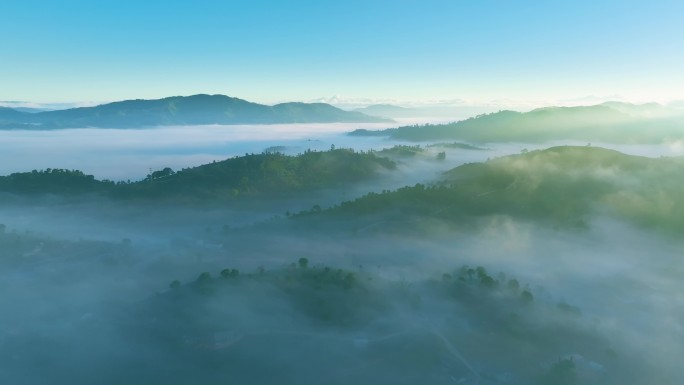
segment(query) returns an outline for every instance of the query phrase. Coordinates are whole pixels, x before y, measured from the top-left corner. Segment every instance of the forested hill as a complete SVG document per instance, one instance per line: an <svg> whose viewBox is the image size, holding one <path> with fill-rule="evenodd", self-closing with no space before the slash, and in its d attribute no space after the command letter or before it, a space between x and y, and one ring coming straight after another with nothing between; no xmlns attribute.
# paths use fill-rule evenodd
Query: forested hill
<svg viewBox="0 0 684 385"><path fill-rule="evenodd" d="M175 172L169 168L150 173L144 180L133 182L117 182L97 179L80 171L53 169L12 174L0 178L0 191L24 196L55 195L74 197L86 194L110 197L116 199L197 203L201 202L230 201L244 197L270 197L287 196L326 188L345 187L357 182L371 179L384 170L393 170L396 166L392 160L372 154L345 149L337 149L323 152L308 151L297 156L289 156L278 153L268 153L245 155Z"/></svg>
<svg viewBox="0 0 684 385"><path fill-rule="evenodd" d="M381 122L390 120L369 116L359 112L345 111L324 103L284 103L271 106L254 103L237 98L221 95L207 95L201 94L185 97L177 96L154 100L129 100L94 106L33 113L24 113L6 108L0 109L0 128L20 128L47 129L92 127L111 128L133 128L174 125L247 124L269 124L286 123Z"/></svg>
<svg viewBox="0 0 684 385"><path fill-rule="evenodd" d="M359 129L349 134L356 136L387 136L397 139L417 141L448 140L461 140L476 143L499 142L541 142L555 140L574 140L592 142L631 143L659 143L669 140L676 140L684 138L684 119L681 112L653 104L635 105L624 103L605 103L600 105L579 107L553 107L537 109L529 112L502 111L478 116L449 124L434 124L406 126L378 131Z"/></svg>
<svg viewBox="0 0 684 385"><path fill-rule="evenodd" d="M352 226L358 230L374 226L378 228L390 226L412 231L427 220L445 221L454 225L468 227L480 219L504 216L544 223L550 226L581 228L588 226L593 218L602 215L628 220L635 224L664 229L677 233L684 229L684 186L680 182L683 176L684 158L650 158L627 155L616 151L593 147L563 146L495 159L484 163L465 164L446 173L442 182L431 186L417 185L383 193L370 193L354 201L346 202L321 213L305 212L296 217L304 223L309 220L327 222L332 218L343 221L349 219Z"/></svg>

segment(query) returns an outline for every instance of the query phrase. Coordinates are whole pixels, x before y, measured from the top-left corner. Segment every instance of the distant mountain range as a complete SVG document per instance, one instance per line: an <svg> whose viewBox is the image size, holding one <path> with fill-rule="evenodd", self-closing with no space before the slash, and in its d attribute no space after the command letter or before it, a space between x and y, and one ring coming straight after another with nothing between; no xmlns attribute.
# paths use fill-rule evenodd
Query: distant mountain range
<svg viewBox="0 0 684 385"><path fill-rule="evenodd" d="M221 95L209 95L202 94L185 97L179 96L153 100L128 100L95 106L31 113L0 106L0 129L50 129L96 127L107 128L137 128L174 125L245 124L323 123L348 123L387 122L392 120L367 115L354 111L345 111L324 103L282 103L271 106L254 103L237 98Z"/></svg>
<svg viewBox="0 0 684 385"><path fill-rule="evenodd" d="M575 107L551 107L535 109L529 112L502 111L480 115L453 123L403 126L380 131L356 130L349 135L358 136L387 136L395 139L419 141L448 140L458 140L478 143L512 141L527 142L541 142L551 140L579 140L583 141L631 143L660 143L667 140L684 140L684 116L682 111L676 110L654 103L638 105L618 102L608 102L599 105Z"/></svg>
<svg viewBox="0 0 684 385"><path fill-rule="evenodd" d="M403 107L389 104L376 104L365 107L352 110L354 111L362 113L367 115L379 117L390 118L413 117L416 116L420 116L421 111L416 109Z"/></svg>
<svg viewBox="0 0 684 385"><path fill-rule="evenodd" d="M442 120L447 119L460 119L485 113L489 113L498 110L497 106L489 105L452 105L446 104L426 105L410 107L405 107L389 104L375 104L365 107L352 110L358 112L368 115L379 117L395 119L404 119L408 118L419 119L438 119Z"/></svg>

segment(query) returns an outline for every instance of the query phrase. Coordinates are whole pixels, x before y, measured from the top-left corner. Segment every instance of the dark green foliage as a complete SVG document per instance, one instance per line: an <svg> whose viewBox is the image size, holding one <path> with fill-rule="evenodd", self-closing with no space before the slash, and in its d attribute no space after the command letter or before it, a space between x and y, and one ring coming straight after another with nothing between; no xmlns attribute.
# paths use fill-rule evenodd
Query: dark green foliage
<svg viewBox="0 0 684 385"><path fill-rule="evenodd" d="M574 385L578 383L577 380L576 366L572 358L564 358L557 361L541 379L538 383L540 385Z"/></svg>
<svg viewBox="0 0 684 385"><path fill-rule="evenodd" d="M418 145L413 146L401 145L394 145L396 146L376 152L379 155L400 158L406 158L413 157L425 151L425 150Z"/></svg>
<svg viewBox="0 0 684 385"><path fill-rule="evenodd" d="M473 310L489 312L496 308L500 311L511 311L515 312L523 309L526 302L521 302L517 291L511 289L489 275L486 269L482 266L472 267L465 265L452 273L457 277L455 281L451 279L452 275L451 273L443 273L441 283L446 286L448 293L465 305L473 307ZM528 290L526 294L533 295ZM505 317L501 314L496 317ZM517 280L513 279L511 281L517 282Z"/></svg>
<svg viewBox="0 0 684 385"><path fill-rule="evenodd" d="M79 171L55 169L12 174L0 178L0 191L21 194L56 194L69 197L81 194L95 194L117 199L151 201L156 202L195 203L225 202L243 198L276 197L286 197L314 190L344 186L370 179L383 170L393 170L396 166L392 160L372 154L345 149L336 149L322 152L308 151L297 156L288 156L277 153L270 153L246 155L176 172L169 168L152 172L142 181L131 183L116 183L96 180L92 175L86 175Z"/></svg>
<svg viewBox="0 0 684 385"><path fill-rule="evenodd" d="M211 274L208 272L202 272L198 277L196 281L198 283L206 283L211 281Z"/></svg>
<svg viewBox="0 0 684 385"><path fill-rule="evenodd" d="M145 311L153 313L158 321L149 326L165 340L176 340L175 348L192 352L205 351L205 355L235 355L263 341L269 349L278 348L284 343L288 350L302 349L309 344L330 346L341 343L346 357L375 357L374 366L387 359L387 365L395 371L407 368L416 373L437 373L445 362L460 365L459 358L445 348L445 342L455 345L470 362L479 363L476 367L484 379L488 372L481 366L505 367L524 383L557 384L573 384L575 370L573 361L562 360L545 370L539 368L555 351L578 351L587 356L603 356L607 343L588 330L579 328L572 322L582 322L581 317L569 317L563 310L542 302L528 307L504 285L487 286L481 283L492 278L484 266L465 267L441 274L441 279L410 282L395 282L357 272L316 265L303 269L299 260L283 268L264 270L260 273L244 275L231 280L211 280L206 272L207 285L192 283L155 298L154 303L145 305ZM215 331L226 331L242 337L240 344L214 342ZM252 316L257 308L274 318L270 323ZM291 319L297 319L302 327L292 327ZM360 345L351 344L350 338L360 339ZM228 277L230 270L225 268L220 275ZM317 347L316 354L326 354ZM430 358L415 360L418 355Z"/></svg>
<svg viewBox="0 0 684 385"><path fill-rule="evenodd" d="M272 153L248 155L180 171L157 180L150 180L123 186L113 192L116 196L134 199L142 199L154 197L159 199L219 201L251 196L284 196L299 192L345 185L368 179L375 175L380 169L392 169L396 166L392 161L367 153L359 153L345 149L337 149L324 152L307 151L299 156L288 156Z"/></svg>
<svg viewBox="0 0 684 385"><path fill-rule="evenodd" d="M239 277L239 270L235 269L231 269L225 268L227 269L223 269L220 273L221 277L226 279L231 278L235 278Z"/></svg>
<svg viewBox="0 0 684 385"><path fill-rule="evenodd" d="M376 296L366 297L367 288L361 284L355 273L339 269L335 270L328 267L308 267L309 261L305 258L300 258L297 262L293 263L294 269L290 268L279 270L268 271L262 267L257 268L257 274L249 274L241 277L236 269L223 269L220 273L222 280L212 280L210 272L201 273L195 283L187 286L191 290L204 296L218 296L226 289L229 282L233 285L247 285L256 284L266 287L274 287L288 297L294 306L318 321L333 325L351 324L358 321L361 314L367 312L376 305L380 306L381 301ZM379 306L376 310L382 310Z"/></svg>
<svg viewBox="0 0 684 385"><path fill-rule="evenodd" d="M446 142L444 143L437 143L428 145L425 147L431 147L444 148L453 149L474 150L487 150L487 148L481 147L466 143L458 142L454 142L450 143Z"/></svg>
<svg viewBox="0 0 684 385"><path fill-rule="evenodd" d="M345 275L343 287L347 289L354 287L357 281L356 275L352 272L349 272Z"/></svg>
<svg viewBox="0 0 684 385"><path fill-rule="evenodd" d="M534 301L534 297L532 293L531 292L527 290L523 290L520 294L520 296L521 300L525 303L530 303Z"/></svg>
<svg viewBox="0 0 684 385"><path fill-rule="evenodd" d="M93 175L87 175L80 171L75 170L55 169L47 169L45 170L34 170L30 172L18 173L14 173L7 176L0 177L0 191L9 192L19 194L51 194L68 195L105 192L116 186L113 182L96 180Z"/></svg>
<svg viewBox="0 0 684 385"><path fill-rule="evenodd" d="M175 173L171 168L165 167L167 168L165 168L161 170L155 171L148 175L145 179L147 181L158 179L172 175Z"/></svg>
<svg viewBox="0 0 684 385"><path fill-rule="evenodd" d="M363 218L373 224L381 217L386 224L391 220L407 222L412 219L434 219L461 226L487 216L506 216L543 222L551 227L584 230L595 215L608 213L647 226L663 228L675 232L684 230L684 184L679 183L684 160L679 158L662 158L656 159L627 155L611 150L593 147L579 147L563 146L495 159L484 163L467 164L446 172L444 182L429 186L419 184L390 192L370 193L352 202L345 202L322 214L352 219L363 228Z"/></svg>

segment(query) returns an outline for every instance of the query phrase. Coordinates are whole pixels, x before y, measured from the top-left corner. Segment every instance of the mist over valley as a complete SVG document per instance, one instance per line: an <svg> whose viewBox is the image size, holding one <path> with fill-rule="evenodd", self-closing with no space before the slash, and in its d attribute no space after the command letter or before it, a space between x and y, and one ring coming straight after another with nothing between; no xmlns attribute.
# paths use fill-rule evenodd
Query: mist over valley
<svg viewBox="0 0 684 385"><path fill-rule="evenodd" d="M226 126L180 126L130 130L98 128L0 132L4 172L0 180L0 291L0 351L3 361L2 383L42 384L48 377L53 384L188 382L271 383L381 383L488 384L568 384L681 383L678 359L684 352L681 244L683 196L681 147L668 136L658 141L589 143L556 135L543 140L467 142L448 137L419 142L390 137L349 135L354 129L391 129L391 123ZM412 129L431 131L431 125Z"/></svg>

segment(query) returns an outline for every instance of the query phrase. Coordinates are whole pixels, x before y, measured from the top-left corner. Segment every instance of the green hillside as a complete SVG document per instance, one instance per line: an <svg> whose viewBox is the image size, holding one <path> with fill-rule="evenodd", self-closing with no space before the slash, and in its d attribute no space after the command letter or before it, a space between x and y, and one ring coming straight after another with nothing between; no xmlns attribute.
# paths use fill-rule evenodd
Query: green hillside
<svg viewBox="0 0 684 385"><path fill-rule="evenodd" d="M454 123L405 126L379 131L372 131L361 129L354 131L349 135L360 136L388 136L395 139L418 141L451 140L461 140L474 143L501 142L541 142L555 140L574 140L592 142L633 143L660 143L664 141L684 138L684 119L673 112L666 113L651 105L634 105L613 103L586 107L556 107L542 108L524 113L512 111L503 111L481 115Z"/></svg>
<svg viewBox="0 0 684 385"><path fill-rule="evenodd" d="M346 202L322 214L341 219L353 219L355 228L363 228L372 223L401 223L411 229L418 221L430 219L450 222L455 225L468 227L475 221L482 218L501 215L537 221L548 225L581 228L587 226L592 218L600 214L606 214L642 225L676 231L684 230L684 186L680 182L683 175L684 158L650 158L626 155L616 151L600 148L563 146L495 159L484 163L465 164L446 173L442 182L431 186L419 185L381 193L371 193L354 201ZM300 217L319 221L313 213L304 212Z"/></svg>
<svg viewBox="0 0 684 385"><path fill-rule="evenodd" d="M296 156L289 156L277 153L250 154L175 172L169 168L152 172L143 180L129 183L100 180L76 170L52 169L13 174L0 177L0 192L35 195L51 194L72 197L88 194L126 200L163 201L179 203L229 201L245 197L257 198L284 197L328 188L343 187L375 177L383 170L391 170L396 167L393 161L373 154L344 149L337 149L323 152L309 151Z"/></svg>

